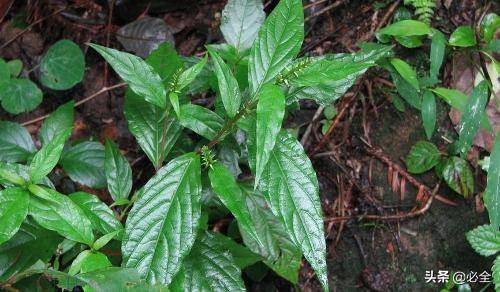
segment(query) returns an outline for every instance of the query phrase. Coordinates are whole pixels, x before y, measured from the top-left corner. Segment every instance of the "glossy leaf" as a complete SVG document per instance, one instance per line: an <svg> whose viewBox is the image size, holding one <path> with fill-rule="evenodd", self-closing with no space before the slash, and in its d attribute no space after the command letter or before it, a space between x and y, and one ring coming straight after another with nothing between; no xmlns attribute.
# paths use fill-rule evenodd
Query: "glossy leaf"
<svg viewBox="0 0 500 292"><path fill-rule="evenodd" d="M43 95L42 91L37 87L37 85L28 79L12 79L8 82L4 83L0 85L0 97L3 108L8 112L12 114L18 114L20 113L34 110L42 101Z"/></svg>
<svg viewBox="0 0 500 292"><path fill-rule="evenodd" d="M142 195L138 198L129 214L122 244L123 266L137 269L142 278L146 279L148 283L154 283L169 284L175 274L179 271L181 262L189 252L195 240L201 211L200 200L201 193L200 168L200 157L193 153L188 153L171 161L154 175L144 187Z"/></svg>
<svg viewBox="0 0 500 292"><path fill-rule="evenodd" d="M130 87L132 91L143 98L147 101L161 108L166 108L166 91L160 77L153 69L150 65L140 58L131 54L119 51L94 44L88 44L93 48L106 59L106 60L120 76Z"/></svg>
<svg viewBox="0 0 500 292"><path fill-rule="evenodd" d="M413 86L408 82L398 73L394 71L391 71L391 76L398 93L408 104L417 109L421 109L421 105L422 101L420 96Z"/></svg>
<svg viewBox="0 0 500 292"><path fill-rule="evenodd" d="M416 91L420 91L417 75L415 71L409 64L402 60L397 58L392 58L390 61L396 70Z"/></svg>
<svg viewBox="0 0 500 292"><path fill-rule="evenodd" d="M429 142L425 141L419 141L412 147L410 153L406 157L406 161L407 167L409 172L417 174L425 172L431 169L438 164L441 155L437 147L433 144Z"/></svg>
<svg viewBox="0 0 500 292"><path fill-rule="evenodd" d="M113 266L112 265L112 264L107 257L107 256L102 253L98 252L92 252L82 261L81 266L81 273L85 273L102 270L102 269Z"/></svg>
<svg viewBox="0 0 500 292"><path fill-rule="evenodd" d="M262 259L262 257L256 254L251 251L246 247L236 242L230 238L218 232L211 233L215 238L216 241L222 245L224 250L228 250L231 254L235 264L241 269L243 269L254 264Z"/></svg>
<svg viewBox="0 0 500 292"><path fill-rule="evenodd" d="M28 212L29 198L29 194L27 191L20 188L10 188L0 191L0 245L10 239L18 231Z"/></svg>
<svg viewBox="0 0 500 292"><path fill-rule="evenodd" d="M180 91L186 87L192 82L194 81L196 77L200 74L207 62L208 57L206 54L205 57L200 60L199 62L188 68L180 74L179 78L178 78L176 86L173 90L176 91Z"/></svg>
<svg viewBox="0 0 500 292"><path fill-rule="evenodd" d="M146 63L150 65L154 70L159 75L167 89L170 84L171 80L174 74L183 66L183 62L175 50L170 43L164 42L146 58Z"/></svg>
<svg viewBox="0 0 500 292"><path fill-rule="evenodd" d="M48 175L57 164L60 158L66 141L71 135L72 128L66 129L51 140L38 151L33 158L29 166L29 176L32 181L37 181Z"/></svg>
<svg viewBox="0 0 500 292"><path fill-rule="evenodd" d="M188 104L181 106L181 115L179 121L181 125L191 130L209 140L213 139L216 135L222 128L224 121L221 117L214 112L204 107L198 105L192 104Z"/></svg>
<svg viewBox="0 0 500 292"><path fill-rule="evenodd" d="M440 69L444 60L445 51L447 42L444 34L436 30L433 35L431 40L430 63L430 74L431 78L437 79L439 75Z"/></svg>
<svg viewBox="0 0 500 292"><path fill-rule="evenodd" d="M275 145L277 137L281 127L285 111L285 97L278 86L269 84L262 87L258 97L256 128L256 159L255 182L255 186L258 186L260 179L269 160L272 151Z"/></svg>
<svg viewBox="0 0 500 292"><path fill-rule="evenodd" d="M494 261L492 268L492 274L494 286L496 291L500 290L500 255L497 255L497 256Z"/></svg>
<svg viewBox="0 0 500 292"><path fill-rule="evenodd" d="M380 30L378 34L384 35L397 36L413 36L426 35L431 32L431 27L426 23L414 20L403 20L392 24Z"/></svg>
<svg viewBox="0 0 500 292"><path fill-rule="evenodd" d="M467 232L466 235L467 239L476 252L484 256L490 256L495 254L500 251L500 233L496 227L492 225L481 225L472 230Z"/></svg>
<svg viewBox="0 0 500 292"><path fill-rule="evenodd" d="M302 5L302 1L298 0L284 0L279 2L275 8L271 13L260 30L256 39L252 46L249 61L248 81L249 81L251 94L256 94L260 89L263 84L273 81L276 77L294 57L298 54L304 38L304 18Z"/></svg>
<svg viewBox="0 0 500 292"><path fill-rule="evenodd" d="M31 137L29 133L25 128L18 124L13 122L5 121L0 121L0 161L11 162L15 162L26 161L36 150L35 146Z"/></svg>
<svg viewBox="0 0 500 292"><path fill-rule="evenodd" d="M476 45L476 40L475 35L473 29L469 26L461 26L457 28L456 28L450 36L449 41L449 45L453 46L464 47L468 47Z"/></svg>
<svg viewBox="0 0 500 292"><path fill-rule="evenodd" d="M457 144L457 148L460 152L462 157L465 157L469 150L479 128L481 115L483 115L488 99L488 87L487 82L484 80L474 88L469 97L459 125L459 140Z"/></svg>
<svg viewBox="0 0 500 292"><path fill-rule="evenodd" d="M216 74L218 81L218 86L220 95L228 116L230 117L234 117L238 111L241 103L241 95L237 80L233 75L229 67L222 59L215 50L214 50L209 47L207 49L213 61L214 70Z"/></svg>
<svg viewBox="0 0 500 292"><path fill-rule="evenodd" d="M105 148L105 159L104 163L105 173L107 181L108 189L114 201L121 199L127 199L132 188L132 170L128 161L121 153L117 145L106 137Z"/></svg>
<svg viewBox="0 0 500 292"><path fill-rule="evenodd" d="M480 28L483 39L488 42L492 40L497 30L500 29L500 16L494 13L487 13L489 14L485 15L481 22Z"/></svg>
<svg viewBox="0 0 500 292"><path fill-rule="evenodd" d="M23 186L30 181L29 175L29 167L26 165L11 163L0 163L0 184L7 188L18 186ZM51 188L55 188L53 184L47 177L43 177L43 178L35 181L31 181L33 183L47 186Z"/></svg>
<svg viewBox="0 0 500 292"><path fill-rule="evenodd" d="M54 90L66 90L71 88L83 79L85 68L85 62L83 53L77 44L69 40L60 40L51 46L40 62L40 80L43 85Z"/></svg>
<svg viewBox="0 0 500 292"><path fill-rule="evenodd" d="M65 131L72 128L74 120L74 101L69 102L64 104L59 107L52 113L49 116L43 123L40 129L39 137L42 145L46 145L55 137L62 134Z"/></svg>
<svg viewBox="0 0 500 292"><path fill-rule="evenodd" d="M500 225L500 135L497 134L493 148L490 157L490 161L488 169L487 180L487 184L486 189L484 195L484 202L486 207L487 207L491 224L493 226L497 229Z"/></svg>
<svg viewBox="0 0 500 292"><path fill-rule="evenodd" d="M473 193L474 189L474 180L472 172L469 166L466 161L460 158L456 157L450 157L446 162L442 171L442 175L445 181L451 189L467 198Z"/></svg>
<svg viewBox="0 0 500 292"><path fill-rule="evenodd" d="M105 155L104 148L100 143L88 141L86 142L82 142L75 145L64 151L61 157L60 164L64 170L72 180L90 187L97 188L103 188L106 184L106 179L104 171L104 157Z"/></svg>
<svg viewBox="0 0 500 292"><path fill-rule="evenodd" d="M81 269L81 266L83 262L91 253L91 251L89 250L85 250L81 252L80 252L72 262L68 272L69 275L73 276L79 273Z"/></svg>
<svg viewBox="0 0 500 292"><path fill-rule="evenodd" d="M55 231L68 239L86 244L90 246L94 240L94 236L92 232L92 226L90 221L82 210L68 197L59 193L52 189L42 187L29 188L37 196L30 196L29 215L33 217L38 224L47 229ZM39 197L50 198L50 200L43 199Z"/></svg>
<svg viewBox="0 0 500 292"><path fill-rule="evenodd" d="M235 47L238 52L243 51L251 47L261 26L265 19L265 14L263 5L261 0L229 0L224 8L222 12L221 23L220 28L227 43Z"/></svg>
<svg viewBox="0 0 500 292"><path fill-rule="evenodd" d="M436 122L436 103L435 98L432 92L426 90L423 95L421 112L422 116L423 123L426 135L428 139L431 139L433 133L435 128Z"/></svg>
<svg viewBox="0 0 500 292"><path fill-rule="evenodd" d="M173 292L182 291L246 291L241 275L241 271L235 263L230 253L226 252L221 244L211 232L205 232L200 234L188 257L186 257L181 270L175 278L170 288Z"/></svg>

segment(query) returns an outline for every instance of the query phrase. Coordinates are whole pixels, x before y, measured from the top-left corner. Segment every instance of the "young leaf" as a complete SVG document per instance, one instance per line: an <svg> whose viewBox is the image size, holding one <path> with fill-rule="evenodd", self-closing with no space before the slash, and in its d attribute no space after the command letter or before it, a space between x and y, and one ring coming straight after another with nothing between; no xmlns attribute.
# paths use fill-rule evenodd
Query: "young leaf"
<svg viewBox="0 0 500 292"><path fill-rule="evenodd" d="M449 45L454 46L464 47L468 47L476 45L476 40L475 35L473 29L469 26L461 26L457 28L456 28L454 32L450 35L449 44Z"/></svg>
<svg viewBox="0 0 500 292"><path fill-rule="evenodd" d="M83 79L85 68L85 63L84 56L80 48L73 42L69 40L60 40L50 47L40 63L40 80L43 85L54 90L66 90L71 88Z"/></svg>
<svg viewBox="0 0 500 292"><path fill-rule="evenodd" d="M5 121L0 121L0 161L11 162L17 162L26 161L36 150L35 146L31 137L29 133L25 128L18 124L13 122Z"/></svg>
<svg viewBox="0 0 500 292"><path fill-rule="evenodd" d="M56 136L49 142L45 145L36 153L31 162L29 168L29 175L31 181L37 181L48 175L57 164L60 158L66 141L71 135L72 128L64 130L60 135Z"/></svg>
<svg viewBox="0 0 500 292"><path fill-rule="evenodd" d="M392 58L390 61L391 63L399 74L417 91L420 91L420 89L416 72L414 70L409 64L402 60L397 58Z"/></svg>
<svg viewBox="0 0 500 292"><path fill-rule="evenodd" d="M486 189L484 195L484 202L486 207L487 207L491 224L497 230L500 225L500 135L497 134L493 148L491 153L489 167L488 166L487 184Z"/></svg>
<svg viewBox="0 0 500 292"><path fill-rule="evenodd" d="M122 238L118 235L124 231L121 229L119 229L104 235L99 238L93 243L92 248L94 250L99 250L103 247L107 245L113 238L117 238L121 239Z"/></svg>
<svg viewBox="0 0 500 292"><path fill-rule="evenodd" d="M88 257L91 253L91 251L89 250L84 250L78 254L74 260L73 260L68 272L69 275L73 276L79 273L81 269L82 264L86 257Z"/></svg>
<svg viewBox="0 0 500 292"><path fill-rule="evenodd" d="M114 201L121 199L127 199L132 188L132 172L131 167L128 161L121 153L117 145L106 137L105 148L105 159L104 163L105 173L107 181L108 189Z"/></svg>
<svg viewBox="0 0 500 292"><path fill-rule="evenodd" d="M112 266L112 264L107 257L107 256L102 253L98 252L92 252L82 261L81 266L81 273L87 273L95 271L98 271Z"/></svg>
<svg viewBox="0 0 500 292"><path fill-rule="evenodd" d="M178 118L180 117L180 108L179 97L177 93L175 92L169 92L169 99L172 106Z"/></svg>
<svg viewBox="0 0 500 292"><path fill-rule="evenodd" d="M131 54L119 51L94 44L88 44L93 48L106 59L106 60L120 76L130 87L133 92L142 97L147 101L161 108L166 108L166 90L159 75L154 71L152 67L140 58Z"/></svg>
<svg viewBox="0 0 500 292"><path fill-rule="evenodd" d="M279 87L275 85L269 84L262 87L262 90L259 92L257 108L256 133L256 159L255 182L255 187L257 187L268 160L275 145L278 133L279 133L284 116L285 108L285 98Z"/></svg>
<svg viewBox="0 0 500 292"><path fill-rule="evenodd" d="M17 187L3 190L0 191L0 245L10 239L18 231L28 212L29 198L27 191Z"/></svg>
<svg viewBox="0 0 500 292"><path fill-rule="evenodd" d="M426 23L414 20L403 20L392 24L380 30L378 34L382 35L399 36L413 36L426 35L431 32L431 27Z"/></svg>
<svg viewBox="0 0 500 292"><path fill-rule="evenodd" d="M220 243L212 233L205 231L199 235L189 255L183 263L181 271L175 277L170 287L172 291L246 291L241 275L241 271L235 263L230 253L225 252L224 246Z"/></svg>
<svg viewBox="0 0 500 292"><path fill-rule="evenodd" d="M238 111L240 106L241 100L241 95L237 80L236 80L231 71L229 67L222 59L217 52L209 47L206 47L213 61L214 68L218 81L218 86L220 95L228 116L230 117L234 117Z"/></svg>
<svg viewBox="0 0 500 292"><path fill-rule="evenodd" d="M174 91L180 91L190 84L190 83L194 81L195 79L200 73L206 64L207 62L208 57L206 54L204 58L203 58L197 63L190 67L180 74L175 88L171 89Z"/></svg>
<svg viewBox="0 0 500 292"><path fill-rule="evenodd" d="M442 175L448 186L456 192L462 195L466 198L473 193L474 189L474 180L472 172L466 161L457 157L450 157L446 162L442 171Z"/></svg>
<svg viewBox="0 0 500 292"><path fill-rule="evenodd" d="M66 130L72 128L74 120L74 101L69 102L64 104L59 107L52 113L49 116L43 123L40 129L39 137L42 145L46 145L48 143L57 136L62 134Z"/></svg>
<svg viewBox="0 0 500 292"><path fill-rule="evenodd" d="M0 99L2 102L2 107L8 112L12 114L18 114L20 113L34 110L42 102L43 96L42 91L38 88L36 84L31 81L27 79L13 79L8 82L1 85L0 88Z"/></svg>
<svg viewBox="0 0 500 292"><path fill-rule="evenodd" d="M261 0L229 0L224 8L222 12L221 23L220 28L226 42L235 47L238 52L241 52L251 47L260 28L265 19L265 14L263 5Z"/></svg>
<svg viewBox="0 0 500 292"><path fill-rule="evenodd" d="M285 229L295 243L301 250L315 271L325 291L328 290L326 259L326 246L324 236L322 213L319 197L318 181L311 163L299 142L291 135L282 130L279 135L259 185L274 215L278 217L285 225Z"/></svg>
<svg viewBox="0 0 500 292"><path fill-rule="evenodd" d="M90 187L97 188L103 188L106 184L106 179L104 171L104 147L98 142L87 141L76 144L63 152L60 160L60 164L64 170L72 180Z"/></svg>
<svg viewBox="0 0 500 292"><path fill-rule="evenodd" d="M474 88L470 95L466 105L465 109L461 118L459 129L459 140L457 144L457 148L460 152L462 157L465 157L469 150L472 144L474 138L479 128L481 115L483 114L488 100L488 87L487 82L483 80Z"/></svg>
<svg viewBox="0 0 500 292"><path fill-rule="evenodd" d="M181 115L179 121L183 126L188 128L200 135L209 140L213 139L216 135L221 129L223 125L224 121L221 117L214 112L201 106L193 104L187 104L182 106L181 107Z"/></svg>
<svg viewBox="0 0 500 292"><path fill-rule="evenodd" d="M438 164L441 155L437 147L433 144L429 142L425 141L418 141L411 149L410 153L406 157L406 162L408 170L411 173L417 174L425 172L431 169Z"/></svg>
<svg viewBox="0 0 500 292"><path fill-rule="evenodd" d="M249 81L251 94L256 94L260 89L263 84L273 81L275 78L298 53L302 44L304 37L304 18L302 5L302 1L298 0L282 0L271 13L260 30L257 38L252 45L249 62L248 81Z"/></svg>
<svg viewBox="0 0 500 292"><path fill-rule="evenodd" d="M259 245L263 245L263 244L256 229L250 213L251 211L247 208L245 196L241 190L232 174L220 163L215 163L209 171L208 173L213 191L216 193L223 203L231 212L238 221L238 225L254 238L254 239Z"/></svg>
<svg viewBox="0 0 500 292"><path fill-rule="evenodd" d="M431 139L433 133L435 128L436 122L436 104L434 94L430 91L426 90L423 95L421 112L422 116L423 123L427 138Z"/></svg>
<svg viewBox="0 0 500 292"><path fill-rule="evenodd" d="M108 234L118 230L124 229L119 220L116 218L113 212L105 203L101 202L97 196L83 192L76 192L69 195L69 198L83 211L86 216L90 221L93 229L98 231L103 234Z"/></svg>
<svg viewBox="0 0 500 292"><path fill-rule="evenodd" d="M484 256L490 256L495 254L500 251L500 233L498 230L498 228L492 225L481 225L470 231L466 232L466 237L469 242L476 252Z"/></svg>
<svg viewBox="0 0 500 292"><path fill-rule="evenodd" d="M201 193L200 162L199 156L193 153L189 153L174 159L156 173L144 186L143 193L135 203L128 217L122 244L123 266L137 269L141 276L149 283L169 284L175 274L179 271L181 261L189 252L195 240L201 211L200 200Z"/></svg>
<svg viewBox="0 0 500 292"><path fill-rule="evenodd" d="M94 236L92 232L92 226L90 221L82 210L68 197L59 193L52 189L31 185L29 190L36 195L30 197L29 211L29 215L33 217L38 224L47 229L55 231L68 239L86 244L91 246L94 240ZM50 200L42 199L40 197L50 198Z"/></svg>
<svg viewBox="0 0 500 292"><path fill-rule="evenodd" d="M445 50L447 41L443 33L436 30L433 35L431 40L430 61L430 74L431 78L438 79L440 69L444 59Z"/></svg>

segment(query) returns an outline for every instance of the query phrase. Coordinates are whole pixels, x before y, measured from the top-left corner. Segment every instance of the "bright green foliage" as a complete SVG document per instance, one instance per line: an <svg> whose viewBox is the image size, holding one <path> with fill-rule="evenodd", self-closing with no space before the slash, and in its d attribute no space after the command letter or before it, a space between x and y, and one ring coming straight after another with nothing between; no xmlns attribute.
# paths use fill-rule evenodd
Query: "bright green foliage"
<svg viewBox="0 0 500 292"><path fill-rule="evenodd" d="M72 180L91 187L98 188L103 188L106 184L106 179L104 169L104 157L105 155L104 148L100 143L88 141L86 142L82 142L72 146L63 152L60 160L60 164L64 170Z"/></svg>
<svg viewBox="0 0 500 292"><path fill-rule="evenodd" d="M494 13L487 13L482 20L480 28L482 37L487 41L491 41L494 37L495 33L500 27L500 16Z"/></svg>
<svg viewBox="0 0 500 292"><path fill-rule="evenodd" d="M391 63L399 74L417 91L420 91L420 89L416 72L414 70L409 64L402 60L397 58L392 58L390 61Z"/></svg>
<svg viewBox="0 0 500 292"><path fill-rule="evenodd" d="M444 60L445 50L447 42L444 34L438 31L434 31L431 41L430 62L430 77L434 79L438 79L439 72L441 67Z"/></svg>
<svg viewBox="0 0 500 292"><path fill-rule="evenodd" d="M484 198L485 206L487 207L491 224L493 226L497 229L500 225L500 135L497 135L493 149L491 153L489 167L488 166L487 186L484 194Z"/></svg>
<svg viewBox="0 0 500 292"><path fill-rule="evenodd" d="M492 225L481 225L470 231L466 233L467 239L476 252L484 256L488 256L493 255L500 251L500 231Z"/></svg>
<svg viewBox="0 0 500 292"><path fill-rule="evenodd" d="M75 102L71 101L59 107L52 113L48 117L41 126L39 135L42 146L47 144L56 137L63 134L67 129L71 129L73 127L74 117L74 112L73 108Z"/></svg>
<svg viewBox="0 0 500 292"><path fill-rule="evenodd" d="M415 9L415 13L420 21L427 23L430 23L434 14L434 10L436 7L436 1L434 0L406 0L404 1L405 5L411 4Z"/></svg>
<svg viewBox="0 0 500 292"><path fill-rule="evenodd" d="M72 127L65 130L54 138L40 149L35 155L32 160L29 166L29 173L31 181L37 181L48 175L57 164L61 155L65 143L71 134Z"/></svg>
<svg viewBox="0 0 500 292"><path fill-rule="evenodd" d="M21 60L17 59L15 59L8 62L7 61L7 66L10 72L10 76L14 78L18 77L21 72L23 68L23 64Z"/></svg>
<svg viewBox="0 0 500 292"><path fill-rule="evenodd" d="M178 92L179 92L189 85L190 83L194 81L197 76L201 73L204 67L207 62L207 56L203 58L197 63L187 69L181 73L172 89L173 91Z"/></svg>
<svg viewBox="0 0 500 292"><path fill-rule="evenodd" d="M105 160L104 165L108 188L112 198L116 201L120 199L127 199L132 187L132 170L126 158L121 153L117 145L112 141L106 138L105 151Z"/></svg>
<svg viewBox="0 0 500 292"><path fill-rule="evenodd" d="M203 107L193 104L186 104L181 107L181 115L179 120L182 125L209 140L214 138L219 130L221 130L224 121L220 116L213 112Z"/></svg>
<svg viewBox="0 0 500 292"><path fill-rule="evenodd" d="M378 33L379 35L400 36L415 36L426 35L431 32L431 27L427 24L423 22L412 20L403 20L392 24L382 29Z"/></svg>
<svg viewBox="0 0 500 292"><path fill-rule="evenodd" d="M4 121L0 121L0 161L11 162L15 162L26 161L36 150L35 146L31 137L27 130L23 127L16 123L12 122Z"/></svg>
<svg viewBox="0 0 500 292"><path fill-rule="evenodd" d="M494 286L496 291L500 290L500 255L498 255L495 260L492 269L492 274Z"/></svg>
<svg viewBox="0 0 500 292"><path fill-rule="evenodd" d="M71 88L83 79L85 68L85 63L84 56L80 48L73 42L69 40L60 40L52 46L49 49L42 59L40 65L40 80L43 85L54 90L65 90Z"/></svg>
<svg viewBox="0 0 500 292"><path fill-rule="evenodd" d="M434 95L431 91L426 90L423 95L421 112L424 128L428 139L431 138L435 128L436 122L436 103Z"/></svg>
<svg viewBox="0 0 500 292"><path fill-rule="evenodd" d="M477 41L473 30L472 27L468 26L460 26L452 33L449 40L449 44L452 46L465 47L470 47L476 45Z"/></svg>
<svg viewBox="0 0 500 292"><path fill-rule="evenodd" d="M417 174L425 172L431 169L439 163L440 156L441 156L439 151L435 145L429 142L425 141L418 141L412 148L410 152L406 158L406 162L409 172Z"/></svg>
<svg viewBox="0 0 500 292"><path fill-rule="evenodd" d="M42 101L43 95L41 90L37 87L35 83L27 79L13 79L5 83L0 84L0 98L2 102L2 107L8 112L14 114L18 114L23 112L30 111L34 110Z"/></svg>
<svg viewBox="0 0 500 292"><path fill-rule="evenodd" d="M442 171L442 175L445 181L451 189L467 198L473 193L474 189L474 181L472 172L469 166L466 161L460 158L456 157L452 157L447 159Z"/></svg>
<svg viewBox="0 0 500 292"><path fill-rule="evenodd" d="M0 191L0 222L3 222L0 226L0 244L1 244L10 239L18 231L28 212L29 198L27 191L20 188L10 188L5 190Z"/></svg>

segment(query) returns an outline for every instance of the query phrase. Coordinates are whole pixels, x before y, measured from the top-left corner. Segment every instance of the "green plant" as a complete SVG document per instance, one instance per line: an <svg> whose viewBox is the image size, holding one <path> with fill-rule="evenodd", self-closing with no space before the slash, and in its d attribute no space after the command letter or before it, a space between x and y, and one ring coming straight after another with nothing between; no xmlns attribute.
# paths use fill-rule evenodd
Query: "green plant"
<svg viewBox="0 0 500 292"><path fill-rule="evenodd" d="M172 290L245 290L240 270L260 262L291 282L296 284L302 256L310 263L324 290L328 290L325 238L317 177L311 163L300 144L282 125L286 113L294 108L299 100L307 98L326 106L344 94L357 78L381 59L391 55L391 47L377 44L363 44L363 50L356 53L297 58L304 36L304 20L302 2L298 0L282 0L264 22L263 2L256 0L231 0L224 9L221 29L227 43L207 46L207 54L202 58L181 58L169 44L163 44L146 59L95 44L88 44L102 56L129 86L125 95L124 112L129 128L156 171L144 186L132 186L131 167L112 141L106 140L105 147L94 141L67 143L73 123L73 102L60 106L42 125L39 136L42 146L38 151L26 129L15 123L0 121L0 182L4 188L0 193L0 232L1 236L0 257L16 268L0 272L3 287L9 287L36 273L43 273L58 280L59 288L72 289L76 284L95 291L122 291L127 287L146 291L168 287ZM107 187L114 202L109 206L90 193L78 192L66 196L56 191L47 177L57 165L74 181L95 188ZM207 230L220 216L233 215L242 245L225 235ZM214 111L190 102L189 95L211 90L217 94ZM238 180L239 164L248 164L255 180ZM12 248L23 258L22 264L11 259ZM104 249L117 250L119 257L104 254ZM56 246L58 255L54 261L48 262ZM22 241L26 233L34 234L31 241ZM34 251L42 247L46 253ZM39 244L43 235L44 245Z"/></svg>
<svg viewBox="0 0 500 292"><path fill-rule="evenodd" d="M435 0L405 0L404 3L406 5L412 5L415 9L415 14L419 20L426 23L430 23L434 15L434 9L436 8L436 4Z"/></svg>

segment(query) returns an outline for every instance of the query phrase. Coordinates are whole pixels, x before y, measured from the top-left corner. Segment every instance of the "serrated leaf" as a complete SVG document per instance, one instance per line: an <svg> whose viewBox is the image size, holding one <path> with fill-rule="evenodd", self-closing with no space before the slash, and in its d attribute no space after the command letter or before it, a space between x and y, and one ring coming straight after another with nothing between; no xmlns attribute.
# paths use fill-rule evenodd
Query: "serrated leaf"
<svg viewBox="0 0 500 292"><path fill-rule="evenodd" d="M302 5L302 1L298 0L282 0L271 13L260 30L257 37L252 46L249 61L248 82L249 80L251 94L256 94L260 89L263 84L273 81L276 77L294 57L298 54L304 38L304 17Z"/></svg>
<svg viewBox="0 0 500 292"><path fill-rule="evenodd" d="M378 34L382 35L399 36L413 36L426 35L431 32L431 27L426 23L414 20L403 20L392 24L380 30Z"/></svg>
<svg viewBox="0 0 500 292"><path fill-rule="evenodd" d="M132 170L128 161L121 153L117 145L112 141L106 138L105 149L105 160L104 165L108 188L109 191L114 201L121 199L127 199L132 188Z"/></svg>
<svg viewBox="0 0 500 292"><path fill-rule="evenodd" d="M154 283L169 284L175 274L179 271L181 261L189 252L195 240L201 211L200 200L201 193L200 164L200 157L192 152L173 159L144 185L143 194L138 198L129 214L122 243L123 263L125 267L135 268L148 283Z"/></svg>
<svg viewBox="0 0 500 292"><path fill-rule="evenodd" d="M26 190L19 188L10 188L0 191L0 245L8 240L16 234L27 215L29 202L29 195Z"/></svg>
<svg viewBox="0 0 500 292"><path fill-rule="evenodd" d="M42 145L45 145L55 137L62 134L66 130L72 128L74 120L74 101L69 102L64 104L59 107L53 112L49 116L43 123L40 129L39 137Z"/></svg>
<svg viewBox="0 0 500 292"><path fill-rule="evenodd" d="M116 218L113 212L106 204L99 200L97 196L83 192L76 192L69 195L69 197L85 214L91 223L93 229L98 231L103 234L108 234L118 230L123 229L123 227L119 220Z"/></svg>
<svg viewBox="0 0 500 292"><path fill-rule="evenodd" d="M36 150L35 146L31 137L28 131L23 127L17 123L12 122L8 121L0 121L0 161L11 162L17 162L26 161Z"/></svg>
<svg viewBox="0 0 500 292"><path fill-rule="evenodd" d="M457 144L457 148L460 152L462 157L466 156L470 148L479 128L481 116L484 112L488 99L488 86L487 82L483 80L474 88L469 97L459 125L459 140Z"/></svg>
<svg viewBox="0 0 500 292"><path fill-rule="evenodd" d="M180 74L175 88L171 90L176 91L180 91L182 90L192 82L194 81L197 76L201 73L208 60L208 56L206 54L205 57L200 60L199 62L188 68Z"/></svg>
<svg viewBox="0 0 500 292"><path fill-rule="evenodd" d="M475 35L473 29L469 26L458 26L460 27L456 28L450 36L449 41L449 45L453 46L464 47L468 47L476 45L476 40Z"/></svg>
<svg viewBox="0 0 500 292"><path fill-rule="evenodd" d="M222 233L212 233L218 243L222 245L224 250L228 250L231 254L235 264L241 269L243 269L263 259L262 257L256 254L251 251L246 247L236 242L230 238L221 234Z"/></svg>
<svg viewBox="0 0 500 292"><path fill-rule="evenodd" d="M218 80L218 85L220 96L226 110L228 117L234 117L238 111L241 103L241 95L238 83L231 71L229 67L222 59L217 52L209 47L206 47L212 59L213 63L214 70Z"/></svg>
<svg viewBox="0 0 500 292"><path fill-rule="evenodd" d="M41 187L34 189L30 187L30 191L34 192L35 196L30 196L29 215L33 217L38 224L47 229L55 231L68 239L86 244L90 246L94 240L94 236L92 232L92 226L90 221L82 210L68 197L59 193L52 189ZM50 200L38 198L43 197L50 198Z"/></svg>
<svg viewBox="0 0 500 292"><path fill-rule="evenodd" d="M90 187L97 188L103 188L106 184L106 179L104 171L104 148L99 142L85 141L72 146L63 152L60 160L60 164L64 170L72 180Z"/></svg>
<svg viewBox="0 0 500 292"><path fill-rule="evenodd" d="M487 180L487 184L486 189L484 195L484 203L487 208L491 224L497 229L500 225L500 135L497 135L490 157L490 161L488 169Z"/></svg>
<svg viewBox="0 0 500 292"><path fill-rule="evenodd" d="M466 161L460 158L456 157L450 157L446 162L442 171L442 175L448 186L456 192L462 195L466 198L473 193L474 189L474 180L472 172L469 166Z"/></svg>
<svg viewBox="0 0 500 292"><path fill-rule="evenodd" d="M424 141L419 141L411 148L410 152L406 158L406 164L409 172L412 173L417 174L425 172L431 169L438 164L441 155L438 149L435 145L430 142Z"/></svg>
<svg viewBox="0 0 500 292"><path fill-rule="evenodd" d="M409 64L402 60L397 58L392 58L390 61L391 63L399 74L412 86L415 90L420 91L417 75L415 71Z"/></svg>
<svg viewBox="0 0 500 292"><path fill-rule="evenodd" d="M60 158L66 141L71 135L72 128L66 129L51 140L38 151L33 158L29 166L29 175L31 181L37 181L48 175L57 164Z"/></svg>
<svg viewBox="0 0 500 292"><path fill-rule="evenodd" d="M442 65L444 58L446 46L447 42L444 34L436 30L433 35L431 40L430 61L430 74L431 78L438 79L440 69Z"/></svg>
<svg viewBox="0 0 500 292"><path fill-rule="evenodd" d="M494 286L496 291L500 290L500 255L498 255L495 259L492 268L492 274Z"/></svg>
<svg viewBox="0 0 500 292"><path fill-rule="evenodd" d="M251 47L261 26L265 19L265 14L263 5L261 0L229 0L222 11L221 24L220 28L227 43L228 43L235 47L238 52L243 51Z"/></svg>
<svg viewBox="0 0 500 292"><path fill-rule="evenodd" d="M182 269L175 278L170 287L172 291L242 291L246 291L241 275L241 271L235 263L230 253L226 252L221 244L211 232L205 232L200 234L188 257L184 260Z"/></svg>
<svg viewBox="0 0 500 292"><path fill-rule="evenodd" d="M260 187L274 215L282 221L286 230L290 235L293 241L301 250L315 271L325 291L328 290L326 259L326 247L324 234L322 214L317 177L311 163L300 144L292 135L282 131L278 136L277 141L262 177Z"/></svg>
<svg viewBox="0 0 500 292"><path fill-rule="evenodd" d="M257 187L276 142L277 137L281 127L285 111L285 97L277 85L268 84L268 85L263 86L258 96L256 127L256 159L255 182L255 187Z"/></svg>
<svg viewBox="0 0 500 292"><path fill-rule="evenodd" d="M140 58L131 54L108 48L94 44L88 44L93 48L106 59L106 60L120 76L130 87L133 92L142 97L147 101L161 108L166 108L166 90L159 75L154 71L152 67Z"/></svg>
<svg viewBox="0 0 500 292"><path fill-rule="evenodd" d="M469 242L476 252L484 256L490 256L495 254L500 251L500 233L496 227L492 225L481 225L470 231L466 232L466 237Z"/></svg>
<svg viewBox="0 0 500 292"><path fill-rule="evenodd" d="M423 95L421 111L423 123L426 135L428 139L431 139L433 133L435 128L436 122L436 105L435 98L432 92L426 90Z"/></svg>
<svg viewBox="0 0 500 292"><path fill-rule="evenodd" d="M209 140L213 139L222 128L224 121L221 117L214 112L201 106L193 104L187 104L182 106L181 107L181 115L179 121L183 126L190 129L201 136Z"/></svg>
<svg viewBox="0 0 500 292"><path fill-rule="evenodd" d="M40 80L43 85L54 90L66 90L71 88L83 79L85 64L84 56L79 46L70 40L60 40L51 46L40 62Z"/></svg>
<svg viewBox="0 0 500 292"><path fill-rule="evenodd" d="M2 102L2 107L8 112L12 114L18 114L20 113L34 110L42 101L43 97L43 93L37 86L37 85L28 79L12 79L8 82L0 84L0 98Z"/></svg>

